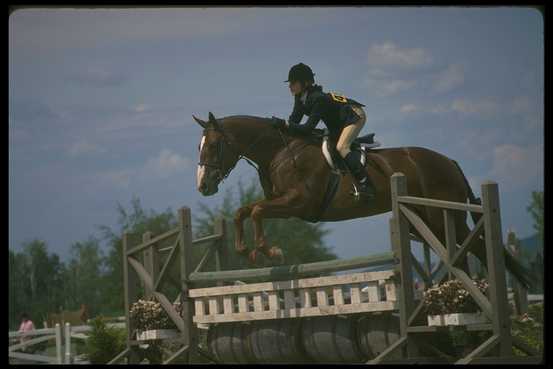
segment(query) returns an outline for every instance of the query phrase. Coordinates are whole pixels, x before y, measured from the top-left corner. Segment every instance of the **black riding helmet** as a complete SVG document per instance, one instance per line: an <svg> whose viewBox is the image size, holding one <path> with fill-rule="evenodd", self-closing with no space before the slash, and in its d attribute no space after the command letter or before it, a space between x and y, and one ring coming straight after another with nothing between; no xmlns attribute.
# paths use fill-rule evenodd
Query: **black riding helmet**
<svg viewBox="0 0 553 369"><path fill-rule="evenodd" d="M314 77L313 79L314 74L309 66L303 63L299 63L291 67L289 71L288 78L289 79L283 82L298 81L302 81L314 83Z"/></svg>

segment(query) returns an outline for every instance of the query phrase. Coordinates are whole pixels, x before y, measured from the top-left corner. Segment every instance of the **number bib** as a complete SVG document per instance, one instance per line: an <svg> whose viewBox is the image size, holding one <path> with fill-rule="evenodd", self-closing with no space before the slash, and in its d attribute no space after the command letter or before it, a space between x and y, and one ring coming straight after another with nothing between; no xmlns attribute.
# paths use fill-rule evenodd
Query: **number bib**
<svg viewBox="0 0 553 369"><path fill-rule="evenodd" d="M331 92L329 93L332 99L337 102L342 103L347 103L347 98L343 95L333 92Z"/></svg>

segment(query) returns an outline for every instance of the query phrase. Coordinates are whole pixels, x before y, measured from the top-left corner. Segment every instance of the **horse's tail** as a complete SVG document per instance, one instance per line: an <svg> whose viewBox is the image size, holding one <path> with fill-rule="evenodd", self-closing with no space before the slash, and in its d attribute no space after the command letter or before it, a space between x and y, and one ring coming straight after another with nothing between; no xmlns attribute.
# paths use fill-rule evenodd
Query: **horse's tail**
<svg viewBox="0 0 553 369"><path fill-rule="evenodd" d="M528 289L536 283L535 278L533 278L527 267L526 267L515 258L507 249L503 248L506 267L524 287ZM482 205L481 198L477 198L474 194L471 187L462 170L456 161L451 159L452 161L457 167L462 176L466 186L470 204ZM469 212L475 225L480 220L483 215L484 214Z"/></svg>
<svg viewBox="0 0 553 369"><path fill-rule="evenodd" d="M474 194L470 185L467 179L459 165L455 160L450 159L456 166L461 174L462 177L464 181L467 191L469 199L469 202L472 204L481 205L482 203L481 198L477 198ZM475 225L478 221L479 221L482 215L482 214L470 212L471 217Z"/></svg>

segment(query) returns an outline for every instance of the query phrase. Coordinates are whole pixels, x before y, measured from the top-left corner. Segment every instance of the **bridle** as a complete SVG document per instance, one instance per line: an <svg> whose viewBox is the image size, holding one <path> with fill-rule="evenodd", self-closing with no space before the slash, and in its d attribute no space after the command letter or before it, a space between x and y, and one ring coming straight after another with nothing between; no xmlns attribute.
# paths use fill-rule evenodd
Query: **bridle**
<svg viewBox="0 0 553 369"><path fill-rule="evenodd" d="M245 155L251 151L261 140L268 135L264 134L259 137L251 144L248 147L242 154L235 148L237 145L231 143L222 126L217 127L219 128L205 128L204 131L213 130L222 134L222 140L218 140L217 145L217 160L215 164L200 160L199 165L201 165L217 169L219 175L217 179L220 182L227 178L240 160L243 159L250 165L255 168L259 174L259 168L249 159ZM238 157L235 163L225 171L223 167L224 145L225 145L235 153ZM283 140L282 133L278 130ZM286 141L285 144L287 146Z"/></svg>

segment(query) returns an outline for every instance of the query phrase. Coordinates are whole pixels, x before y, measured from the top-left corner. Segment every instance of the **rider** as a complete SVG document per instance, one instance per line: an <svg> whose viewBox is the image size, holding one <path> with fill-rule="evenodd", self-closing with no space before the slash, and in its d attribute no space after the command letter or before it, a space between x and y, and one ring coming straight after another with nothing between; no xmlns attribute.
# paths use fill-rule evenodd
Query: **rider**
<svg viewBox="0 0 553 369"><path fill-rule="evenodd" d="M333 138L337 138L337 150L344 159L351 172L358 183L358 190L361 194L371 198L375 196L375 190L360 161L359 155L350 150L350 146L365 124L366 116L362 108L364 105L352 99L333 93L324 93L321 86L314 83L314 74L308 65L300 63L291 67L288 77L289 87L291 92L295 97L295 101L293 111L289 118L288 124L291 131L309 133L314 129L320 120L324 122ZM300 124L303 115L310 116L305 124Z"/></svg>

